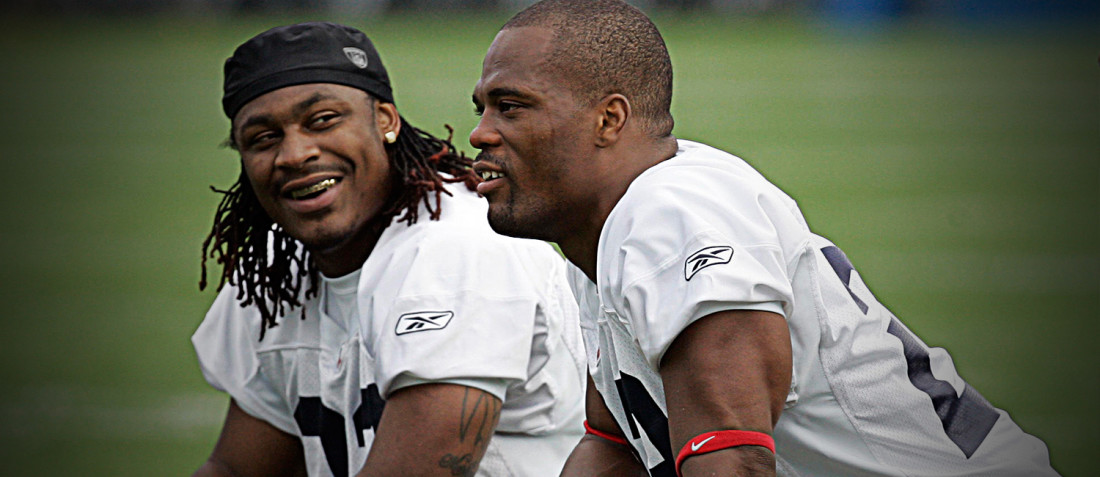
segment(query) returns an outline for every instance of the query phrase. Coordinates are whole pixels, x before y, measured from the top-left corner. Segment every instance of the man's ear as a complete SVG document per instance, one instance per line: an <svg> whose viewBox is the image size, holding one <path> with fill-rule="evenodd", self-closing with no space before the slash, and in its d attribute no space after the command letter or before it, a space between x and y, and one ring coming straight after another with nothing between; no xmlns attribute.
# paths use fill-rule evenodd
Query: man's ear
<svg viewBox="0 0 1100 477"><path fill-rule="evenodd" d="M629 100L621 94L616 93L604 97L600 102L597 110L599 114L598 118L596 143L597 147L609 147L618 141L622 134L627 122L631 117L632 112Z"/></svg>
<svg viewBox="0 0 1100 477"><path fill-rule="evenodd" d="M379 137L384 137L387 132L393 132L395 136L400 134L400 130L402 125L399 114L394 104L375 100L375 119Z"/></svg>

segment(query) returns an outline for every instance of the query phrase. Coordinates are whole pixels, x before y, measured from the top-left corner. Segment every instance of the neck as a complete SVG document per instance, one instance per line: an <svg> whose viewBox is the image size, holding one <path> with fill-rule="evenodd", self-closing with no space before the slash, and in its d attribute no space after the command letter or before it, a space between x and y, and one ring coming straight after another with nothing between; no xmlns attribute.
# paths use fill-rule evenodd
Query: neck
<svg viewBox="0 0 1100 477"><path fill-rule="evenodd" d="M598 245L599 238L605 216L593 230L576 231L557 243L563 254L567 259L581 270L591 281L595 282Z"/></svg>
<svg viewBox="0 0 1100 477"><path fill-rule="evenodd" d="M341 244L323 249L309 249L320 272L327 277L334 278L343 276L361 268L369 256L389 221L388 219L381 223L377 219L364 226L355 234Z"/></svg>
<svg viewBox="0 0 1100 477"><path fill-rule="evenodd" d="M587 208L590 212L577 228L557 242L564 256L576 266L592 281L596 283L596 269L599 241L605 222L632 182L645 171L657 164L674 156L678 148L675 136L669 136L662 138L641 142L634 146L616 145L616 149L607 151L611 160L602 161L607 166L599 176L606 179L595 186L593 196L595 200L591 207Z"/></svg>

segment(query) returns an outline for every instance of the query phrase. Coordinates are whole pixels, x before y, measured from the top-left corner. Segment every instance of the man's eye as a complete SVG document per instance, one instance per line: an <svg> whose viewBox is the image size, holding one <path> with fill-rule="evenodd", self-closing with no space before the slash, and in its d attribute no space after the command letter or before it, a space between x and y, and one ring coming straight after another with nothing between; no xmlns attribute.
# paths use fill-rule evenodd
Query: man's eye
<svg viewBox="0 0 1100 477"><path fill-rule="evenodd" d="M338 118L338 114L334 113L326 113L316 116L312 121L312 126L317 127L322 127L330 123Z"/></svg>
<svg viewBox="0 0 1100 477"><path fill-rule="evenodd" d="M485 109L481 106L475 106L474 110L474 114L479 117L483 116L484 110Z"/></svg>
<svg viewBox="0 0 1100 477"><path fill-rule="evenodd" d="M503 101L498 104L498 109L503 113L507 113L515 110L520 108L521 106L520 104L507 101Z"/></svg>
<svg viewBox="0 0 1100 477"><path fill-rule="evenodd" d="M246 143L246 147L253 148L262 147L271 143L275 139L276 135L272 132L264 132L250 137L250 138Z"/></svg>

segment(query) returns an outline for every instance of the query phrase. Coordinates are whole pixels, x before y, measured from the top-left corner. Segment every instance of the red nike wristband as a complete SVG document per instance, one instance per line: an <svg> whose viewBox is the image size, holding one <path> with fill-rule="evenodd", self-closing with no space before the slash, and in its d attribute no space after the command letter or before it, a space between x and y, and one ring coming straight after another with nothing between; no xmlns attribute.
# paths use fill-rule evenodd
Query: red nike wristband
<svg viewBox="0 0 1100 477"><path fill-rule="evenodd" d="M619 437L596 430L589 426L589 425L586 419L583 424L587 434L591 434L604 439L618 444L625 445L630 445L624 438Z"/></svg>
<svg viewBox="0 0 1100 477"><path fill-rule="evenodd" d="M682 462L689 457L696 455L703 454L731 447L750 445L764 447L775 453L774 439L769 435L761 432L732 430L725 430L701 434L690 440L680 451L675 464L676 476L682 477L681 468Z"/></svg>

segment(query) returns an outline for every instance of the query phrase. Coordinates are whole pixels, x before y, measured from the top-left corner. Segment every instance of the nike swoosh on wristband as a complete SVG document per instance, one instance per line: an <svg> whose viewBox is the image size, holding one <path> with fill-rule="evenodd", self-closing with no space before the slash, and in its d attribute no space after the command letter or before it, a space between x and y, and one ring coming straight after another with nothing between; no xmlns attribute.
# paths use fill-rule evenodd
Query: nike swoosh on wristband
<svg viewBox="0 0 1100 477"><path fill-rule="evenodd" d="M697 451L707 442L716 437L717 436L711 436L696 444L695 442L691 443L691 448L692 452L696 452Z"/></svg>

